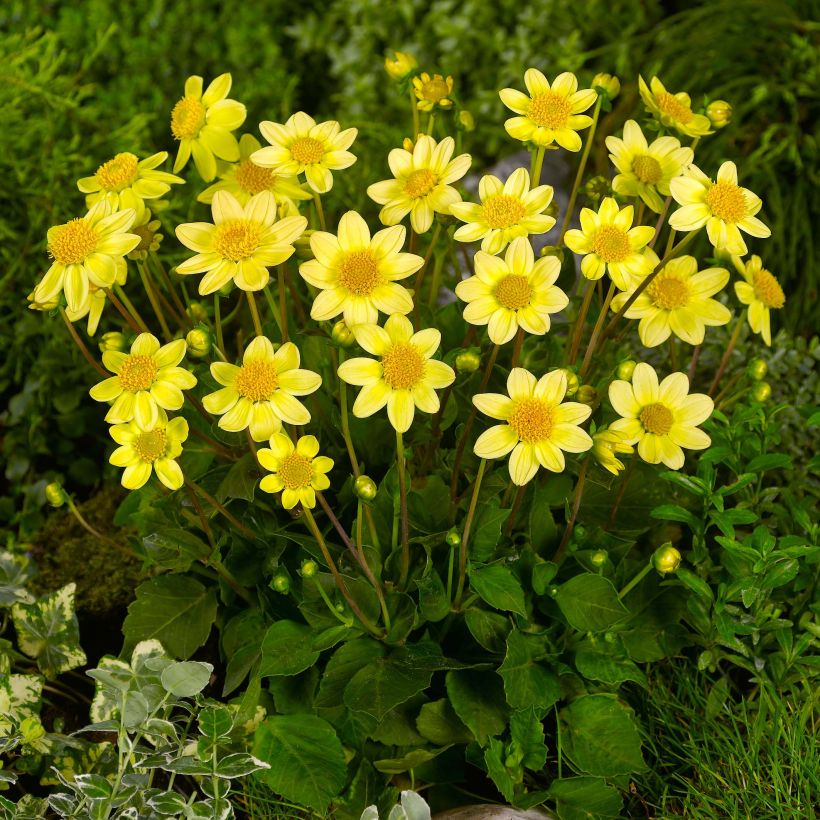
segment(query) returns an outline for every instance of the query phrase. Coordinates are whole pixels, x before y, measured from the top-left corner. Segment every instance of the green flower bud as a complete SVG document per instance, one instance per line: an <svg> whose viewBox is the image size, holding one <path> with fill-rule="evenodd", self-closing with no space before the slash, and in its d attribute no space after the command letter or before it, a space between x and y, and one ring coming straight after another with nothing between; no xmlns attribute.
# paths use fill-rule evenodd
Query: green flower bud
<svg viewBox="0 0 820 820"><path fill-rule="evenodd" d="M760 403L768 401L771 396L772 391L769 382L761 381L754 386L752 393L754 400Z"/></svg>
<svg viewBox="0 0 820 820"><path fill-rule="evenodd" d="M569 397L575 396L579 388L579 380L577 374L573 371L565 367L563 370L567 380L567 389L566 396Z"/></svg>
<svg viewBox="0 0 820 820"><path fill-rule="evenodd" d="M475 372L479 369L481 362L480 355L476 352L469 349L458 354L455 359L456 370L460 373L471 373Z"/></svg>
<svg viewBox="0 0 820 820"><path fill-rule="evenodd" d="M312 578L318 573L318 565L313 559L306 559L302 561L300 572L303 578Z"/></svg>
<svg viewBox="0 0 820 820"><path fill-rule="evenodd" d="M618 379L630 381L636 367L636 361L629 359L621 362L618 366L616 372Z"/></svg>
<svg viewBox="0 0 820 820"><path fill-rule="evenodd" d="M681 553L671 545L671 542L667 542L657 549L653 555L653 564L656 570L662 574L674 573L680 565L682 558Z"/></svg>
<svg viewBox="0 0 820 820"><path fill-rule="evenodd" d="M766 361L760 358L756 358L751 361L747 367L747 373L752 380L756 381L760 381L764 379L767 374L768 368Z"/></svg>
<svg viewBox="0 0 820 820"><path fill-rule="evenodd" d="M475 121L473 115L468 110L464 109L459 112L458 119L459 123L464 130L470 132L475 129Z"/></svg>
<svg viewBox="0 0 820 820"><path fill-rule="evenodd" d="M230 296L234 289L235 285L233 279L231 279L218 289L217 293L222 297L226 297Z"/></svg>
<svg viewBox="0 0 820 820"><path fill-rule="evenodd" d="M621 86L619 79L615 76L605 73L599 73L593 78L592 85L598 94L606 97L611 100L618 96Z"/></svg>
<svg viewBox="0 0 820 820"><path fill-rule="evenodd" d="M201 358L205 356L210 352L212 344L212 337L210 331L205 328L198 327L191 330L186 336L187 351L189 355L195 358Z"/></svg>
<svg viewBox="0 0 820 820"><path fill-rule="evenodd" d="M706 113L712 124L717 128L722 128L730 123L732 116L732 106L727 102L723 100L715 100L707 106Z"/></svg>
<svg viewBox="0 0 820 820"><path fill-rule="evenodd" d="M461 543L461 536L460 532L453 528L447 533L445 540L448 546L453 547L458 547Z"/></svg>
<svg viewBox="0 0 820 820"><path fill-rule="evenodd" d="M272 579L269 586L275 591L284 594L288 593L290 588L290 579L286 573L280 570Z"/></svg>
<svg viewBox="0 0 820 820"><path fill-rule="evenodd" d="M584 384L578 388L575 399L579 402L584 404L591 405L597 401L598 396L598 392L591 384Z"/></svg>
<svg viewBox="0 0 820 820"><path fill-rule="evenodd" d="M206 322L208 315L206 308L201 302L195 301L190 303L187 309L187 312L193 322L197 323L197 324Z"/></svg>
<svg viewBox="0 0 820 820"><path fill-rule="evenodd" d="M418 63L415 57L409 53L398 51L394 51L384 59L384 68L391 78L397 81L401 81L411 73L418 67Z"/></svg>
<svg viewBox="0 0 820 820"><path fill-rule="evenodd" d="M592 565L596 567L602 567L606 564L608 557L608 553L604 550L596 550L590 558Z"/></svg>
<svg viewBox="0 0 820 820"><path fill-rule="evenodd" d="M378 487L373 479L366 475L359 475L354 482L354 492L359 499L366 502L372 502L376 497L378 491Z"/></svg>
<svg viewBox="0 0 820 820"><path fill-rule="evenodd" d="M573 540L582 544L585 540L587 535L587 529L582 525L577 525L573 531Z"/></svg>
<svg viewBox="0 0 820 820"><path fill-rule="evenodd" d="M546 257L551 256L557 258L559 262L563 262L564 256L564 249L553 245L545 245L540 252L540 257Z"/></svg>
<svg viewBox="0 0 820 820"><path fill-rule="evenodd" d="M331 332L331 336L334 343L343 348L351 348L355 343L355 336L344 320L340 320L334 324Z"/></svg>
<svg viewBox="0 0 820 820"><path fill-rule="evenodd" d="M45 495L48 502L53 508L60 508L66 503L66 494L60 483L56 482L50 482L45 489Z"/></svg>
<svg viewBox="0 0 820 820"><path fill-rule="evenodd" d="M301 260L307 261L315 258L311 246L310 240L315 231L312 229L308 229L294 242L294 246L297 257Z"/></svg>
<svg viewBox="0 0 820 820"><path fill-rule="evenodd" d="M588 198L594 202L598 202L604 198L612 195L612 191L611 184L608 178L602 175L598 175L589 179L583 187L583 191Z"/></svg>
<svg viewBox="0 0 820 820"><path fill-rule="evenodd" d="M99 342L99 348L101 353L108 351L124 351L127 345L125 335L120 332L107 332L102 335Z"/></svg>

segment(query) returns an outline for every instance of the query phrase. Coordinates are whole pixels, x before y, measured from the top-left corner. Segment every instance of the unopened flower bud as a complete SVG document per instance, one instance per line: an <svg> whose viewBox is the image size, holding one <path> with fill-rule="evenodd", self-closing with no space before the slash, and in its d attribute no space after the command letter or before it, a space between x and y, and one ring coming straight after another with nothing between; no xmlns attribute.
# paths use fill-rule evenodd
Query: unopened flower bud
<svg viewBox="0 0 820 820"><path fill-rule="evenodd" d="M712 124L717 128L722 128L730 123L732 116L732 108L730 104L723 100L715 100L709 104L706 110L707 115Z"/></svg>
<svg viewBox="0 0 820 820"><path fill-rule="evenodd" d="M623 360L618 366L616 372L618 379L629 381L631 380L637 363L633 360Z"/></svg>
<svg viewBox="0 0 820 820"><path fill-rule="evenodd" d="M65 492L61 485L57 482L50 482L45 489L45 495L48 502L53 508L58 508L64 505L66 500Z"/></svg>
<svg viewBox="0 0 820 820"><path fill-rule="evenodd" d="M560 247L552 245L545 245L540 252L540 257L546 257L551 256L557 258L559 262L563 262L564 256L564 249Z"/></svg>
<svg viewBox="0 0 820 820"><path fill-rule="evenodd" d="M594 404L598 398L598 391L591 384L584 384L578 388L575 398L578 402L589 405Z"/></svg>
<svg viewBox="0 0 820 820"><path fill-rule="evenodd" d="M100 351L103 353L107 351L124 351L126 348L126 340L124 334L120 332L107 332L102 335L98 344Z"/></svg>
<svg viewBox="0 0 820 820"><path fill-rule="evenodd" d="M459 113L458 117L459 123L464 130L470 132L475 129L475 121L473 116L467 109L462 109Z"/></svg>
<svg viewBox="0 0 820 820"><path fill-rule="evenodd" d="M218 289L217 293L222 297L227 297L231 294L235 286L232 278L231 279Z"/></svg>
<svg viewBox="0 0 820 820"><path fill-rule="evenodd" d="M275 591L284 594L288 593L290 589L290 579L285 572L279 571L272 579L269 586Z"/></svg>
<svg viewBox="0 0 820 820"><path fill-rule="evenodd" d="M619 80L616 76L606 73L599 73L593 78L592 85L598 94L607 97L610 101L616 98L620 91L621 85Z"/></svg>
<svg viewBox="0 0 820 820"><path fill-rule="evenodd" d="M582 525L577 525L573 531L573 540L579 543L583 543L587 535L587 529Z"/></svg>
<svg viewBox="0 0 820 820"><path fill-rule="evenodd" d="M768 401L771 396L772 391L769 383L764 381L759 381L753 389L752 394L755 401L762 403Z"/></svg>
<svg viewBox="0 0 820 820"><path fill-rule="evenodd" d="M445 540L448 546L453 547L458 547L461 543L461 534L454 527L448 531Z"/></svg>
<svg viewBox="0 0 820 820"><path fill-rule="evenodd" d="M313 559L304 559L301 564L300 573L303 578L312 578L318 573L318 565Z"/></svg>
<svg viewBox="0 0 820 820"><path fill-rule="evenodd" d="M606 197L612 196L612 190L610 180L606 177L602 175L597 175L589 179L583 187L583 191L587 198L595 202L598 202Z"/></svg>
<svg viewBox="0 0 820 820"><path fill-rule="evenodd" d="M418 65L417 61L413 55L399 51L393 51L384 59L384 68L391 78L397 81L400 81L409 75Z"/></svg>
<svg viewBox="0 0 820 820"><path fill-rule="evenodd" d="M755 381L760 381L764 379L767 373L768 369L766 361L760 358L755 358L748 364L747 371L749 377Z"/></svg>
<svg viewBox="0 0 820 820"><path fill-rule="evenodd" d="M570 369L564 368L563 371L567 380L567 387L566 396L569 397L575 396L578 391L579 385L579 380L577 374Z"/></svg>
<svg viewBox="0 0 820 820"><path fill-rule="evenodd" d="M344 320L340 320L334 324L331 332L331 336L334 343L343 348L351 348L355 343L355 336L350 328Z"/></svg>
<svg viewBox="0 0 820 820"><path fill-rule="evenodd" d="M471 350L467 350L458 354L455 359L456 370L460 373L471 373L476 372L479 368L481 363L480 356L477 352Z"/></svg>
<svg viewBox="0 0 820 820"><path fill-rule="evenodd" d="M657 549L653 555L653 564L656 570L662 574L667 574L675 572L681 564L682 557L680 552L668 542Z"/></svg>
<svg viewBox="0 0 820 820"><path fill-rule="evenodd" d="M201 358L205 356L210 352L212 344L212 337L210 331L205 328L193 328L186 336L187 351L189 355L195 358Z"/></svg>
<svg viewBox="0 0 820 820"><path fill-rule="evenodd" d="M192 321L198 324L207 322L208 317L208 313L203 303L196 301L192 301L187 308L187 312Z"/></svg>
<svg viewBox="0 0 820 820"><path fill-rule="evenodd" d="M373 479L366 475L359 475L354 482L354 491L357 497L363 501L370 502L375 499L378 491L378 487Z"/></svg>
<svg viewBox="0 0 820 820"><path fill-rule="evenodd" d="M606 564L608 556L607 552L604 550L596 550L590 558L592 565L596 567L602 567Z"/></svg>
<svg viewBox="0 0 820 820"><path fill-rule="evenodd" d="M311 245L311 239L315 232L313 229L307 229L297 238L294 244L296 255L299 259L307 261L315 258Z"/></svg>
<svg viewBox="0 0 820 820"><path fill-rule="evenodd" d="M405 150L409 152L413 152L415 144L415 138L404 137L402 142L402 146Z"/></svg>

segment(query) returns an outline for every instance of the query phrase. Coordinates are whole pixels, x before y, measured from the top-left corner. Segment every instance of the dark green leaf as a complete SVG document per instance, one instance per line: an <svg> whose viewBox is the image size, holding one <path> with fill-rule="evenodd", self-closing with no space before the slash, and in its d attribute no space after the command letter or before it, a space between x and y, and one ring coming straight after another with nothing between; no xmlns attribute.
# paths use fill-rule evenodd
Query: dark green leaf
<svg viewBox="0 0 820 820"><path fill-rule="evenodd" d="M470 586L486 603L497 609L514 612L526 617L526 608L523 590L520 583L510 569L501 564L493 564L488 566L472 568L469 574Z"/></svg>
<svg viewBox="0 0 820 820"><path fill-rule="evenodd" d="M459 718L448 699L443 699L424 704L421 708L416 723L417 729L421 735L436 744L443 746L460 743L470 743L473 739L473 735Z"/></svg>
<svg viewBox="0 0 820 820"><path fill-rule="evenodd" d="M549 793L556 802L556 808L561 820L608 820L622 817L621 812L623 801L618 791L599 778L583 776L554 780L550 786Z"/></svg>
<svg viewBox="0 0 820 820"><path fill-rule="evenodd" d="M500 502L495 499L481 509L476 519L470 544L470 558L477 563L483 563L490 560L493 556L501 538L502 528L510 513L510 509L500 509Z"/></svg>
<svg viewBox="0 0 820 820"><path fill-rule="evenodd" d="M514 629L508 637L505 660L499 669L499 673L503 679L506 698L512 708L518 710L534 707L541 715L560 698L560 688L557 676L552 670L546 668L537 661L546 654L544 638L528 635Z"/></svg>
<svg viewBox="0 0 820 820"><path fill-rule="evenodd" d="M472 733L481 746L486 746L489 738L499 735L505 730L509 710L505 701L502 682L494 672L460 671L450 671L446 677L446 685L448 696L456 714Z"/></svg>
<svg viewBox="0 0 820 820"><path fill-rule="evenodd" d="M296 675L313 665L319 659L319 653L312 648L312 630L303 624L287 620L280 620L270 626L262 642L262 659L260 669L260 676L285 676Z"/></svg>
<svg viewBox="0 0 820 820"><path fill-rule="evenodd" d="M555 600L567 620L573 628L583 632L599 632L607 629L624 618L627 613L626 608L620 600L612 583L605 577L589 573L581 573L559 587Z"/></svg>

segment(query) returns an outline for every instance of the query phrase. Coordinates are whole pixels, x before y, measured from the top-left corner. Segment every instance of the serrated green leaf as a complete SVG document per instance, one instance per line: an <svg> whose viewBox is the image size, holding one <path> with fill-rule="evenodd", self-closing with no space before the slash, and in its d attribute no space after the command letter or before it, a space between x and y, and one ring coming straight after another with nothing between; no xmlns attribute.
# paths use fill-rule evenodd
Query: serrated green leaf
<svg viewBox="0 0 820 820"><path fill-rule="evenodd" d="M556 602L569 623L574 628L583 632L598 632L606 630L626 616L627 610L618 597L617 592L611 582L605 577L590 573L582 573L561 585L555 597Z"/></svg>
<svg viewBox="0 0 820 820"><path fill-rule="evenodd" d="M546 654L544 639L538 636L527 635L514 629L507 638L507 649L504 661L498 671L504 682L504 689L507 702L513 709L518 710L534 707L542 714L560 698L560 688L557 675L550 669L546 668L537 661Z"/></svg>
<svg viewBox="0 0 820 820"><path fill-rule="evenodd" d="M444 698L439 700L427 703L422 706L416 721L418 732L424 737L436 744L443 746L462 743L470 743L473 739L473 735L459 718L448 699Z"/></svg>

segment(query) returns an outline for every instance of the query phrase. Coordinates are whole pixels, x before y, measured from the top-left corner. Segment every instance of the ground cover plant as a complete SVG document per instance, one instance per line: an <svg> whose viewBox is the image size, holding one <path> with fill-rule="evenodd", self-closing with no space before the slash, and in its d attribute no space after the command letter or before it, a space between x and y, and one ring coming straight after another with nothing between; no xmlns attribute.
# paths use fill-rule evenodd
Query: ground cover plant
<svg viewBox="0 0 820 820"><path fill-rule="evenodd" d="M508 145L529 149L530 163L501 177L482 172L470 190L472 116L460 106L454 78L422 70L411 55L395 51L384 64L398 96L408 100L405 141L381 158L381 181L358 178L357 128L302 112L249 124L239 78L189 76L169 110L174 153L124 149L77 173L76 215L47 232L49 258L28 299L43 321L61 325L88 365L83 387L98 404L97 429L109 436L107 477L126 491L107 533L85 519L67 485L50 484L46 494L94 537L141 560L143 575L123 624L124 646L88 670L95 686L85 727L43 726L42 693L87 662L77 637L73 584L38 596L29 590L30 562L21 544L2 554L2 605L17 642L5 641L5 810L18 817L192 817L279 816L285 809L354 818L371 805L386 813L411 786L436 810L480 799L551 808L560 817L613 817L662 797L648 771L658 749L648 675L665 658L688 657L709 682L708 709L720 715L733 693L780 692L802 702L815 689L817 534L812 487L787 487L795 463L779 449L781 405L771 402L764 359L737 362L735 352L752 337L764 352L787 299L767 254L766 204L746 187L743 160L701 166L698 152L732 117L729 104L717 99L702 107L655 76L637 77L639 99L623 128L609 134L602 125L621 89L617 77L527 71L499 95ZM543 169L547 152L562 152L574 167L567 206L558 209ZM613 180L590 178L589 158L600 150L610 156ZM800 788L794 806L808 811L811 790ZM818 425L816 407L800 417L807 428Z"/></svg>

